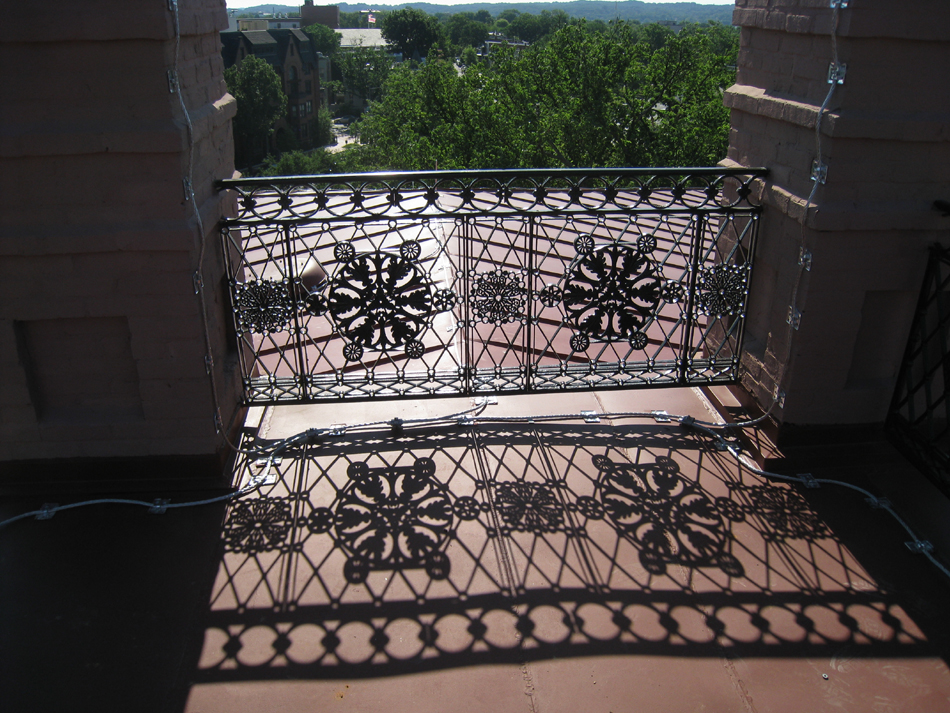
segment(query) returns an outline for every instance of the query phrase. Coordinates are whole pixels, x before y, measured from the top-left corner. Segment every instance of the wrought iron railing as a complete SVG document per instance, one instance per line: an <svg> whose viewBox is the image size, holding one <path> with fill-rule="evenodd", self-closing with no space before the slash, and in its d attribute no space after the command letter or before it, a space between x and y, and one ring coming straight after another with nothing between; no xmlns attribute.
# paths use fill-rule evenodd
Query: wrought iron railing
<svg viewBox="0 0 950 713"><path fill-rule="evenodd" d="M888 431L896 446L933 480L946 494L950 495L950 251L936 244L932 249L913 324L887 422Z"/></svg>
<svg viewBox="0 0 950 713"><path fill-rule="evenodd" d="M238 215L222 222L221 231L228 264L234 323L241 354L248 403L303 402L327 399L478 394L723 383L737 378L759 209L750 199L752 181L765 175L765 169L590 169L435 172L263 178L222 181L219 188L237 191Z"/></svg>

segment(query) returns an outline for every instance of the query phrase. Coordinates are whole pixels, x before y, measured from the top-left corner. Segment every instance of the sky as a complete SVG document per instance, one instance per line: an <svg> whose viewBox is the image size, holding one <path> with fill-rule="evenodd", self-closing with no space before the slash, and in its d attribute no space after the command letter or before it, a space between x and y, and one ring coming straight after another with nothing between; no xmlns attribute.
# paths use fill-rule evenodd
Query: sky
<svg viewBox="0 0 950 713"><path fill-rule="evenodd" d="M691 1L703 5L733 5L729 0L646 0L659 4L664 4L672 2L678 2ZM266 3L259 0L227 0L227 8L234 9L259 6ZM446 5L471 4L480 0L422 0L433 4ZM386 0L384 4L389 6L402 4L413 0ZM295 5L302 4L295 1L284 0L275 4L282 5ZM506 4L506 0L485 0L485 2L492 3ZM533 0L507 0L509 2L530 2ZM552 0L536 0L548 2Z"/></svg>

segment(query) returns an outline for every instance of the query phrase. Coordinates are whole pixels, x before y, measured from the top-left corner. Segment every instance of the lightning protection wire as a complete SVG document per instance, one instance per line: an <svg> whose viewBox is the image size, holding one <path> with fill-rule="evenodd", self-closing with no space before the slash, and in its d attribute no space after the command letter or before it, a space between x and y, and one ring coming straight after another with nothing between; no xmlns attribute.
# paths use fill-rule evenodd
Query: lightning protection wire
<svg viewBox="0 0 950 713"><path fill-rule="evenodd" d="M617 420L629 418L651 419L659 423L677 423L682 427L702 433L713 439L717 450L730 453L742 467L763 478L795 483L808 488L818 487L822 484L837 485L864 495L869 504L890 514L912 538L906 544L911 550L922 554L949 579L950 571L934 557L932 543L920 538L898 514L886 499L875 496L868 490L847 482L801 475L786 475L763 470L745 456L736 444L726 441L718 431L689 415L670 414L665 411L543 414L526 416L482 416L489 402L483 400L471 408L450 414L408 419L397 418L352 424L341 424L304 430L277 442L269 449L241 451L253 455L266 456L263 473L269 472L280 455L293 445L300 443L319 445L326 440L353 431L361 431L385 425L390 427L394 435L402 434L406 426L436 425L454 423L460 426L474 426L481 423L533 423L598 418ZM199 506L242 497L261 488L262 478L256 477L234 492L201 500L172 503L167 499L156 499L151 502L131 499L103 498L62 505L48 504L39 509L24 513L0 522L0 528L29 517L48 519L60 511L101 504L129 504L148 508L150 513L161 514L170 509ZM711 424L721 428L728 424Z"/></svg>

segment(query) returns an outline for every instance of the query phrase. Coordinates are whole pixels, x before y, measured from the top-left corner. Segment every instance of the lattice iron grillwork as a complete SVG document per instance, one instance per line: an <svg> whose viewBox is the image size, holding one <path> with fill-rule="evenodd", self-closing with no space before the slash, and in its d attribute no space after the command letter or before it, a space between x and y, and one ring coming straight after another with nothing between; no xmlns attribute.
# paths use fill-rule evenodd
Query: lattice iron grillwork
<svg viewBox="0 0 950 713"><path fill-rule="evenodd" d="M250 403L303 402L327 399L372 398L727 383L737 378L759 207L749 201L752 183L765 169L617 169L591 170L430 172L223 181L219 186L238 192L238 215L222 224L247 399Z"/></svg>
<svg viewBox="0 0 950 713"><path fill-rule="evenodd" d="M950 496L950 251L936 244L931 249L931 254L887 422L888 430L895 444L945 492Z"/></svg>

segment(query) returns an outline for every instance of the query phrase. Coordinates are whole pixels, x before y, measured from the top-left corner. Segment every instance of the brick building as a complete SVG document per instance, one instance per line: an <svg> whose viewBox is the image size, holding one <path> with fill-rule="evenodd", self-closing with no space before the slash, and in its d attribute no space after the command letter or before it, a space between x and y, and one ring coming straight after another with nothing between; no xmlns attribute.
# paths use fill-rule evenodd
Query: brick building
<svg viewBox="0 0 950 713"><path fill-rule="evenodd" d="M225 68L237 65L247 56L252 54L269 63L281 78L283 91L288 97L288 115L277 123L277 129L285 128L291 131L302 145L307 146L312 138L310 125L321 105L321 62L328 61L321 54L313 51L309 37L299 29L284 29L279 30L236 32L221 32L222 54Z"/></svg>

